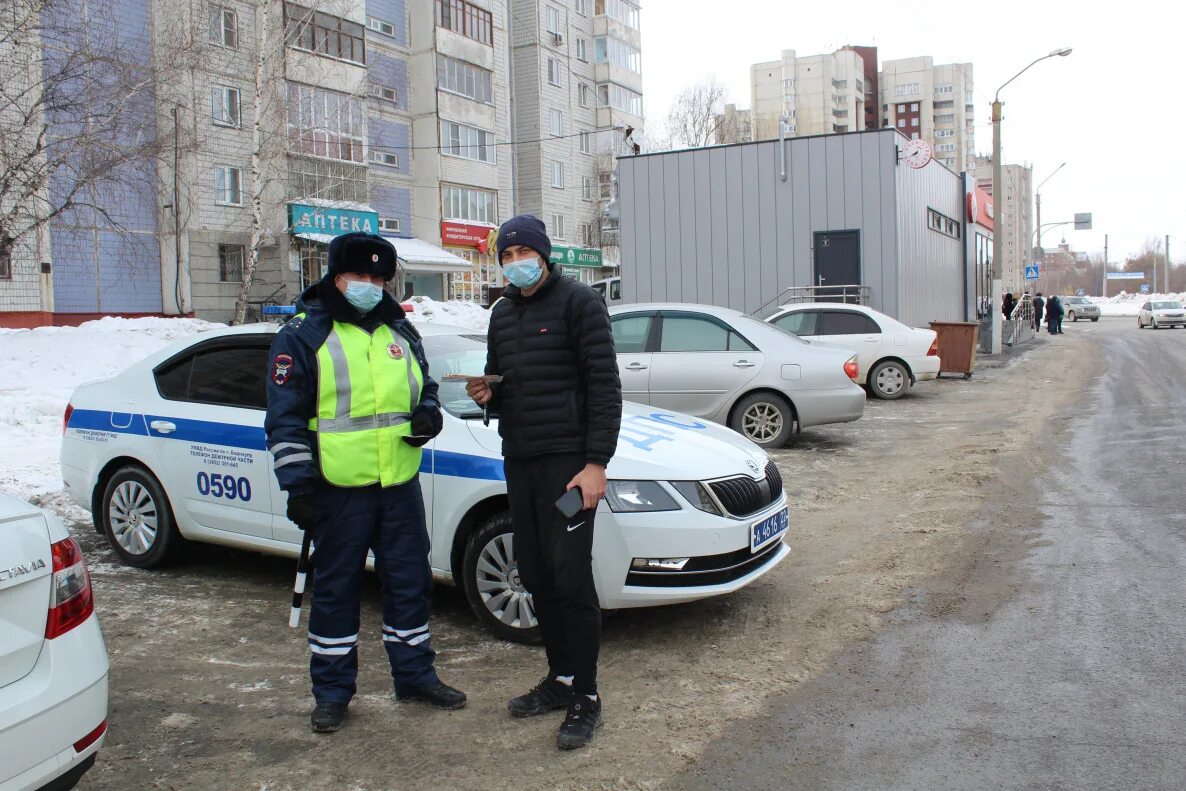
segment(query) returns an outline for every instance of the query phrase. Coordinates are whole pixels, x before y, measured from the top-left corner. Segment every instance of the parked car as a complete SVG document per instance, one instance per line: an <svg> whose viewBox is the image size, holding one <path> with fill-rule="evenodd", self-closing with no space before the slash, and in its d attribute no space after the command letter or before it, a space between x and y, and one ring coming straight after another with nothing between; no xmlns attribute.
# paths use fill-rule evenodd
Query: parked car
<svg viewBox="0 0 1186 791"><path fill-rule="evenodd" d="M1186 312L1181 302L1173 300L1159 300L1144 303L1138 314L1138 328L1152 327L1154 329L1186 325Z"/></svg>
<svg viewBox="0 0 1186 791"><path fill-rule="evenodd" d="M784 331L732 309L704 305L651 303L609 308L624 397L727 425L762 447L780 447L789 440L796 428L858 420L863 414L865 394L855 383L858 374L856 356L850 352L813 346Z"/></svg>
<svg viewBox="0 0 1186 791"><path fill-rule="evenodd" d="M810 342L825 342L829 346L846 348L857 354L859 370L857 382L866 386L875 397L890 400L900 398L915 382L936 379L940 369L936 334L933 330L911 328L880 312L862 305L837 305L833 303L798 303L781 306L766 321Z"/></svg>
<svg viewBox="0 0 1186 791"><path fill-rule="evenodd" d="M1065 296L1060 297L1065 313L1065 319L1074 322L1083 319L1097 322L1101 315L1099 306L1085 297L1079 296Z"/></svg>
<svg viewBox="0 0 1186 791"><path fill-rule="evenodd" d="M621 277L613 277L593 282L591 286L601 297L604 302L609 306L614 306L622 303L621 284Z"/></svg>
<svg viewBox="0 0 1186 791"><path fill-rule="evenodd" d="M80 547L57 518L10 496L0 495L0 789L70 789L93 766L108 726L108 656L95 612L90 580Z"/></svg>
<svg viewBox="0 0 1186 791"><path fill-rule="evenodd" d="M67 407L61 457L66 493L94 514L94 523L124 563L151 568L179 557L188 539L295 557L303 534L286 517L286 496L277 486L263 431L268 353L276 325L249 325L205 333L162 350L111 379L77 388ZM592 565L602 606L610 609L686 602L739 590L769 571L789 553L781 538L788 529L787 501L779 471L763 450L730 431L670 410L628 403L624 409L618 451L608 468L609 487L599 509ZM512 640L533 640L539 630L531 600L519 581L496 420L484 426L482 411L465 395L464 382L440 382L445 428L424 450L420 476L432 546L430 561L436 578L463 588L474 611L495 633ZM471 330L420 324L432 375L481 373L486 359L486 339Z"/></svg>

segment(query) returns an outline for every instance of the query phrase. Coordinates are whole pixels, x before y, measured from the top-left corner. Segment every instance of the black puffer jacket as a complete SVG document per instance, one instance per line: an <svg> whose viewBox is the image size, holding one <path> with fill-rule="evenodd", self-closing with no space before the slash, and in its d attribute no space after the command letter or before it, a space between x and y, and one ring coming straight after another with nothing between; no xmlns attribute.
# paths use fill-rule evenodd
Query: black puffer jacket
<svg viewBox="0 0 1186 791"><path fill-rule="evenodd" d="M493 308L488 334L487 374L502 374L503 382L495 386L491 405L499 414L504 457L521 458L560 453L584 453L587 461L607 465L616 449L622 410L621 386L608 313L605 304L591 288L553 272L534 294L527 298L512 285L503 292L504 299Z"/></svg>

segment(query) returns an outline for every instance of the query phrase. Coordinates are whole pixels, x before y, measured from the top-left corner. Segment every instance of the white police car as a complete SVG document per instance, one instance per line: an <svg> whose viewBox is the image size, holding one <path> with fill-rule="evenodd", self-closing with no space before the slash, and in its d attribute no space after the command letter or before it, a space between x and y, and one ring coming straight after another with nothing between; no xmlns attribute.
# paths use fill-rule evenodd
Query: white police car
<svg viewBox="0 0 1186 791"><path fill-rule="evenodd" d="M298 555L301 532L285 518L286 497L276 484L263 430L268 350L277 328L273 325L252 325L209 332L164 349L111 379L78 387L67 406L61 460L66 492L95 515L95 525L126 564L148 568L178 558L187 539L292 556ZM602 606L609 609L685 602L738 590L776 566L790 551L782 539L788 528L788 511L779 471L760 448L726 428L660 409L626 403L617 453L608 469L609 488L599 510L593 550L594 575ZM440 398L445 411L443 432L424 448L421 481L432 544L430 563L439 580L462 586L475 612L499 635L514 640L533 640L538 628L531 602L518 577L496 424L487 425L460 382L440 382ZM464 329L420 325L432 375L481 373L486 359L485 337Z"/></svg>

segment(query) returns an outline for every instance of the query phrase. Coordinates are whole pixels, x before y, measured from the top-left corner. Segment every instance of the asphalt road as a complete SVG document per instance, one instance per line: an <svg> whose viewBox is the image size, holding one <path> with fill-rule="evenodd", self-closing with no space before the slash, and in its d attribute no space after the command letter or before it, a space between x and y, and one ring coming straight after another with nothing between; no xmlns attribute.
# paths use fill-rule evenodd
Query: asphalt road
<svg viewBox="0 0 1186 791"><path fill-rule="evenodd" d="M928 606L940 591L924 591L874 640L850 651L804 688L774 698L766 715L735 724L691 769L665 787L686 789L1180 789L1186 786L1186 662L1186 453L1186 330L1137 330L1133 318L1065 328L1100 347L1106 368L1037 443L1052 452L1032 480L1001 483L1009 508L1033 509L1033 531L1023 536L1005 535L986 508L977 527L985 539L983 557L941 593L950 606Z"/></svg>

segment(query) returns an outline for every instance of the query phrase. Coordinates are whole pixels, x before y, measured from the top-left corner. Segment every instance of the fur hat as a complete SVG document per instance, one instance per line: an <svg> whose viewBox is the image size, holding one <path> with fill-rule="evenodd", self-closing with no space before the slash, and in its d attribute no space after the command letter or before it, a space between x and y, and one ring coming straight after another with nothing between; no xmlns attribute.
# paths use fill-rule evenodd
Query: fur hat
<svg viewBox="0 0 1186 791"><path fill-rule="evenodd" d="M338 235L330 241L328 249L328 275L332 278L344 273L354 273L381 277L385 282L394 278L396 269L396 252L391 242L378 235L359 232Z"/></svg>

